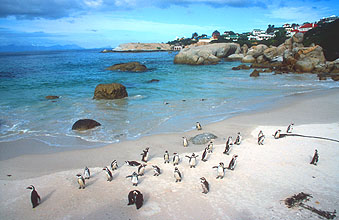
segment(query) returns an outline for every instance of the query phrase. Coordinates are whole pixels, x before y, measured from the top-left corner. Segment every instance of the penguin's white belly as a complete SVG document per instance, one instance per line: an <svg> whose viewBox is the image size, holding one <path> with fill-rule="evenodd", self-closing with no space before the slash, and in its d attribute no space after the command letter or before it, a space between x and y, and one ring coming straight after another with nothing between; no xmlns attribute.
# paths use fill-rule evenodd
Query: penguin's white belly
<svg viewBox="0 0 339 220"><path fill-rule="evenodd" d="M132 177L132 180L131 180L133 184L137 184L138 182L138 178L136 177Z"/></svg>
<svg viewBox="0 0 339 220"><path fill-rule="evenodd" d="M190 161L190 165L193 166L197 165L196 164L196 158L192 158Z"/></svg>

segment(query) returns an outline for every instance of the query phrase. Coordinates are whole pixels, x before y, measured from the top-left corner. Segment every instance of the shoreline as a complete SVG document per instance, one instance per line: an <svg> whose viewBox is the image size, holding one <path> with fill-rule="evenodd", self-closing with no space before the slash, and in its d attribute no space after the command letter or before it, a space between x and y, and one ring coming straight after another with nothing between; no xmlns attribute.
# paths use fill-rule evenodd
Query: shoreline
<svg viewBox="0 0 339 220"><path fill-rule="evenodd" d="M266 125L286 126L293 121L296 125L309 124L320 124L332 122L334 118L339 121L336 111L339 107L339 103L336 98L339 94L339 88L317 91L285 97L261 109L249 112L241 113L225 120L204 125L202 132L192 130L185 132L179 132L151 135L142 137L135 140L129 140L117 143L110 144L102 147L86 148L85 149L52 147L37 141L22 140L6 143L0 143L0 153L1 151L0 163L1 168L0 175L0 180L14 180L20 178L28 178L41 176L49 173L81 168L87 166L104 167L114 159L121 162L127 160L140 160L138 157L134 158L130 158L131 152L142 152L142 149L149 147L152 149L152 157L162 155L165 149L171 152L178 151L178 153L191 152L203 149L205 145L196 145L190 144L190 148L182 148L182 136L191 137L203 132L209 132L219 136L214 142L217 144L224 144L227 136L235 136L239 130L245 138L256 126ZM64 163L59 163L58 158L63 158ZM7 174L12 174L11 178L8 178ZM39 161L39 163L32 163L32 161ZM320 105L325 108L316 108ZM295 111L292 109L299 109Z"/></svg>
<svg viewBox="0 0 339 220"><path fill-rule="evenodd" d="M220 122L203 125L203 130L146 136L136 140L112 144L105 147L37 154L39 149L29 145L34 143L23 142L26 151L31 153L0 161L0 182L1 186L0 219L166 219L232 219L239 220L262 219L289 219L293 220L312 219L322 219L319 215L302 208L288 209L284 203L284 199L300 192L310 193L313 197L305 203L319 210L333 212L339 205L338 194L339 176L337 170L339 159L338 137L339 127L338 102L339 88L309 93L284 98L263 109L235 116ZM182 145L182 136L190 137L203 132L210 132L219 136L214 141L214 152L207 157L206 163L201 161L201 154L206 145L189 145L186 149ZM135 171L137 167L131 167L123 164L124 160L141 160L140 152L150 146L150 157L145 171L145 175L139 178L139 185L135 187L126 176ZM174 151L179 153L181 160L178 166L184 181L176 183L173 176L174 165L164 164L162 156L167 149L172 157ZM222 161L227 166L233 154L239 155L235 171L226 170L224 179L216 179L216 170L211 168ZM280 129L285 133L287 125L292 122L296 123L292 134L301 134L310 137L325 137L329 140L291 136L274 140L271 134ZM134 205L127 206L127 194L135 188L144 194L144 205L137 211ZM235 137L239 130L244 138L240 145L234 145L229 155L222 154L227 136ZM86 189L78 190L75 174L82 173L86 165L91 171L91 178L86 181ZM35 186L42 199L41 204L33 210L30 201L30 192L25 188L31 184ZM107 182L102 167L109 166L114 158L118 161L119 169L113 172L113 181ZM210 192L206 194L201 193L200 177L206 177L210 185ZM199 156L196 168L189 168L187 156L192 152ZM310 164L315 149L319 150L320 158L317 167ZM257 136L260 129L266 136L264 145L257 145ZM157 165L162 169L159 177L153 176L152 165ZM3 148L1 154L6 152Z"/></svg>

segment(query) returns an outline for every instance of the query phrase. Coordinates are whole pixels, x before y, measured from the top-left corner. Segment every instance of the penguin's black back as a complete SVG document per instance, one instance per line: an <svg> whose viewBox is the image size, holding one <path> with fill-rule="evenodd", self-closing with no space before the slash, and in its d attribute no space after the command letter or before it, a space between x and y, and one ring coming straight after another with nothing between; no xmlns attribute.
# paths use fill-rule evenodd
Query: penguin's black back
<svg viewBox="0 0 339 220"><path fill-rule="evenodd" d="M33 208L34 208L39 205L40 200L40 196L38 194L36 190L33 190L31 193L31 200Z"/></svg>
<svg viewBox="0 0 339 220"><path fill-rule="evenodd" d="M143 204L144 198L143 200L143 195L138 191L139 192L136 196L135 202L136 206L137 209L141 208Z"/></svg>

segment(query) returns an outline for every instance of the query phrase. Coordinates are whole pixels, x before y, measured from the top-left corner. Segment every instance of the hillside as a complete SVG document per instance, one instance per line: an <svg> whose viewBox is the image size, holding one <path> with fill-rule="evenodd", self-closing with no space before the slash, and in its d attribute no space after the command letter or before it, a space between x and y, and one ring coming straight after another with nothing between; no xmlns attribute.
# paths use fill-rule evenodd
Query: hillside
<svg viewBox="0 0 339 220"><path fill-rule="evenodd" d="M323 48L324 54L326 58L326 60L331 61L336 60L339 56L339 41L338 43L339 35L339 19L337 19L337 20L331 23L327 23L319 25L319 27L313 29L305 33L304 38L304 46L308 46L312 43L319 45Z"/></svg>

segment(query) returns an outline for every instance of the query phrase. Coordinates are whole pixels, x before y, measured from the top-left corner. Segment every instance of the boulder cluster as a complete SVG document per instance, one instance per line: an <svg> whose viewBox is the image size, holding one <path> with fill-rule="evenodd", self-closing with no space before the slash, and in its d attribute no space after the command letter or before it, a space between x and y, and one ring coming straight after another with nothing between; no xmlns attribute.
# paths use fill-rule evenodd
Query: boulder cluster
<svg viewBox="0 0 339 220"><path fill-rule="evenodd" d="M230 55L226 60L240 60L244 63L252 63L251 68L269 69L264 72L275 72L275 74L290 73L317 73L320 79L326 79L326 77L330 77L334 80L339 80L338 74L339 72L339 59L331 62L326 61L322 47L318 45L312 45L309 47L304 47L303 43L304 33L296 33L293 37L288 39L282 44L277 47L273 46L269 47L263 44L256 45L249 48L245 44L241 48L241 53ZM233 69L235 70L244 68L239 66Z"/></svg>
<svg viewBox="0 0 339 220"><path fill-rule="evenodd" d="M143 72L147 71L147 67L144 65L138 62L130 62L126 63L123 63L115 64L105 69L108 70L117 70L126 72Z"/></svg>
<svg viewBox="0 0 339 220"><path fill-rule="evenodd" d="M240 51L240 45L235 43L215 43L217 44L212 44L196 46L189 47L182 50L175 56L174 61L175 65L176 64L203 65L216 64L222 59L232 54L241 52Z"/></svg>

